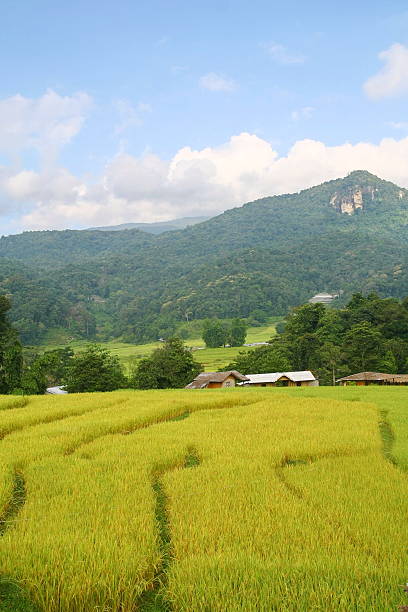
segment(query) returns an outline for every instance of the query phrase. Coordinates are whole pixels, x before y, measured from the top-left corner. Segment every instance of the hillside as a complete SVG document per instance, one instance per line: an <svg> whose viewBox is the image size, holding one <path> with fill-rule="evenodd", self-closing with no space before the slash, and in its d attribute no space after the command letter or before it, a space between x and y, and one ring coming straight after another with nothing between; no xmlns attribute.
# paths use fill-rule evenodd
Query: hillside
<svg viewBox="0 0 408 612"><path fill-rule="evenodd" d="M119 337L131 342L149 341L172 333L176 321L210 316L229 317L233 316L282 315L291 307L301 303L318 291L343 289L345 300L353 291L378 291L380 295L401 297L408 294L408 255L406 247L408 216L408 191L364 171L355 171L348 176L293 194L264 198L227 211L207 221L184 229L155 236L137 230L109 231L30 232L0 239L0 290L12 295L14 308L12 315L26 342L40 342L43 329L64 325L77 337L105 339ZM24 262L24 267L18 268L17 261Z"/></svg>
<svg viewBox="0 0 408 612"><path fill-rule="evenodd" d="M164 232L182 229L206 221L210 217L206 217L186 217L163 222L141 223L128 223L112 226L88 228L89 230L108 231L119 231L127 229L138 229L153 234L160 234Z"/></svg>

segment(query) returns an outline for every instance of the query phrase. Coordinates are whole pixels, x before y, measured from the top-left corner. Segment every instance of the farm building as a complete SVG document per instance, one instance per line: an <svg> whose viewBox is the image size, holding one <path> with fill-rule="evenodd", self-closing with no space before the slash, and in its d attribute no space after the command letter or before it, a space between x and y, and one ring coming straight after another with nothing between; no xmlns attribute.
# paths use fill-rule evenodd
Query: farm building
<svg viewBox="0 0 408 612"><path fill-rule="evenodd" d="M58 395L66 394L68 393L64 388L63 386L56 386L54 387L48 387L46 390L45 394Z"/></svg>
<svg viewBox="0 0 408 612"><path fill-rule="evenodd" d="M311 371L298 371L296 372L279 372L260 374L248 374L247 377L248 381L243 384L246 385L262 387L277 386L318 386L319 383Z"/></svg>
<svg viewBox="0 0 408 612"><path fill-rule="evenodd" d="M329 304L339 297L339 293L335 293L331 294L323 292L313 296L313 297L308 300L308 302L312 304L316 303Z"/></svg>
<svg viewBox="0 0 408 612"><path fill-rule="evenodd" d="M185 387L187 389L220 388L228 387L232 387L236 386L237 382L243 382L248 380L247 377L236 371L228 371L226 372L204 372L198 375L190 384Z"/></svg>
<svg viewBox="0 0 408 612"><path fill-rule="evenodd" d="M338 379L336 382L343 386L354 384L358 386L365 386L373 384L378 385L408 385L408 375L398 374L393 374L374 372L362 372Z"/></svg>

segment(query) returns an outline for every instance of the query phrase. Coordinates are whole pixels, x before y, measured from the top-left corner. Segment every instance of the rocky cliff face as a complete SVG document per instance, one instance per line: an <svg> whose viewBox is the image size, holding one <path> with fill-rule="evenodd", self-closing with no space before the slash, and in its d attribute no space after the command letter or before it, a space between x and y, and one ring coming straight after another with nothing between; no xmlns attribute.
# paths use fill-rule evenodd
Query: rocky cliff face
<svg viewBox="0 0 408 612"><path fill-rule="evenodd" d="M352 215L358 210L364 209L364 202L366 198L370 198L371 200L375 200L378 189L371 187L356 187L351 189L346 193L335 192L330 199L330 205L334 207L339 212L345 214Z"/></svg>

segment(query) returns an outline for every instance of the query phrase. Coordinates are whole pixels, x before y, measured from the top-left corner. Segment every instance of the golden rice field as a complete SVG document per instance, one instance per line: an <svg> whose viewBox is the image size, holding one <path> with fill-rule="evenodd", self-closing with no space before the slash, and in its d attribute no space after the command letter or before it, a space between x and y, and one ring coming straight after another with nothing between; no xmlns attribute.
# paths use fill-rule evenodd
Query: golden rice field
<svg viewBox="0 0 408 612"><path fill-rule="evenodd" d="M408 388L349 388L251 389L191 391L138 391L31 398L0 397L0 612L38 612L229 611L324 612L397 611L408 602L402 587L408 579Z"/></svg>

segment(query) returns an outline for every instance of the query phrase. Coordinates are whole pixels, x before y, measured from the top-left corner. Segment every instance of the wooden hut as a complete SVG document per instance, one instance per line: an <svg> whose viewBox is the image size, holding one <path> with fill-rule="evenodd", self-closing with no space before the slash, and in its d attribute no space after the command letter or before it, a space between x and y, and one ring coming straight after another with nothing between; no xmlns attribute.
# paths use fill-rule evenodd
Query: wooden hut
<svg viewBox="0 0 408 612"><path fill-rule="evenodd" d="M187 389L197 389L216 388L235 387L238 382L243 382L247 380L247 377L236 371L229 371L225 372L204 372L198 375L190 384L185 387Z"/></svg>
<svg viewBox="0 0 408 612"><path fill-rule="evenodd" d="M336 382L343 386L349 385L353 384L359 386L365 386L374 384L377 385L383 385L398 384L397 382L393 382L399 377L402 377L403 375L392 374L375 372L361 372L349 376L338 379ZM407 382L403 384L408 384L408 376L407 378Z"/></svg>

